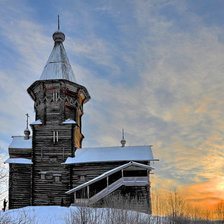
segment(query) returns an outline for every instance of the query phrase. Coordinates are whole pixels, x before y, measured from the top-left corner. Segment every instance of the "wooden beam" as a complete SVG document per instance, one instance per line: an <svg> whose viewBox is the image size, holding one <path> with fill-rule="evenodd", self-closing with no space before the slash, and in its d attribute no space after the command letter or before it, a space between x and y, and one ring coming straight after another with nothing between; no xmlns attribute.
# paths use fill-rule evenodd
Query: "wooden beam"
<svg viewBox="0 0 224 224"><path fill-rule="evenodd" d="M89 184L87 187L87 197L89 200Z"/></svg>

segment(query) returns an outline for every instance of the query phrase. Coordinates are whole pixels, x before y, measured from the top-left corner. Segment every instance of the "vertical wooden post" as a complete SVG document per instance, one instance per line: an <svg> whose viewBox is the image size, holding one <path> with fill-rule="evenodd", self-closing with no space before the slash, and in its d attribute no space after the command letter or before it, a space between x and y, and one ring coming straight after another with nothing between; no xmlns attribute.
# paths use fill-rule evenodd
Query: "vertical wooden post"
<svg viewBox="0 0 224 224"><path fill-rule="evenodd" d="M56 133L56 139L58 143L58 130Z"/></svg>
<svg viewBox="0 0 224 224"><path fill-rule="evenodd" d="M76 191L74 194L74 204L76 201Z"/></svg>
<svg viewBox="0 0 224 224"><path fill-rule="evenodd" d="M121 170L122 174L122 179L124 176L123 169Z"/></svg>
<svg viewBox="0 0 224 224"><path fill-rule="evenodd" d="M107 176L107 188L109 185L109 176Z"/></svg>
<svg viewBox="0 0 224 224"><path fill-rule="evenodd" d="M87 187L87 197L89 200L89 184Z"/></svg>
<svg viewBox="0 0 224 224"><path fill-rule="evenodd" d="M55 143L55 131L53 131L53 143Z"/></svg>

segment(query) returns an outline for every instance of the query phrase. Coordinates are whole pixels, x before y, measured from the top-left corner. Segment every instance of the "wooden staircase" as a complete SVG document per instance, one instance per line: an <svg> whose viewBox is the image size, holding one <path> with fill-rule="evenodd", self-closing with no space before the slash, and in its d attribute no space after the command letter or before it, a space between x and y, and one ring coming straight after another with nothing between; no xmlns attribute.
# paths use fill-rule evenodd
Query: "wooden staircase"
<svg viewBox="0 0 224 224"><path fill-rule="evenodd" d="M148 186L149 184L149 182L148 177L123 177L121 178L109 185L105 188L88 199L76 199L76 203L75 201L74 205L86 204L84 205L91 205L95 203L101 199L105 197L116 190L123 185L126 186Z"/></svg>

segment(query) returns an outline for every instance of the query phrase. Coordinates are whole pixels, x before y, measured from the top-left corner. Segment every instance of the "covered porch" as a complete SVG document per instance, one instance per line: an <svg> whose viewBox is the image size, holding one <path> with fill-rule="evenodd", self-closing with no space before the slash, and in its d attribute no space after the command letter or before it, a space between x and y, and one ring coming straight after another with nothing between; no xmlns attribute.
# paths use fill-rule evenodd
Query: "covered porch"
<svg viewBox="0 0 224 224"><path fill-rule="evenodd" d="M110 170L93 179L74 188L66 192L68 194L74 194L74 205L92 205L96 203L100 200L104 198L115 191L122 186L126 186L133 187L142 186L149 187L149 174L152 169L153 168L148 165L132 161L125 164Z"/></svg>

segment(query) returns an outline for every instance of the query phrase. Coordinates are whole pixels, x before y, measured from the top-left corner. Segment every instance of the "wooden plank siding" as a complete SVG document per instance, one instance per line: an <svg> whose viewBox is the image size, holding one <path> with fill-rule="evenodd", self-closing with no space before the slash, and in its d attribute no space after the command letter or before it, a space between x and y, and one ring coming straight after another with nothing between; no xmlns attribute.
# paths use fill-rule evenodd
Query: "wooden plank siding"
<svg viewBox="0 0 224 224"><path fill-rule="evenodd" d="M151 214L151 205L150 190L150 186L122 186L119 188L114 192L108 195L104 198L99 201L94 205L97 207L103 207L101 206L107 207L111 207L120 209L124 208L138 211L146 213Z"/></svg>
<svg viewBox="0 0 224 224"><path fill-rule="evenodd" d="M31 204L30 197L31 199L31 165L19 164L9 164L9 209L19 208L27 206Z"/></svg>
<svg viewBox="0 0 224 224"><path fill-rule="evenodd" d="M36 120L40 119L44 124L47 123L61 122L69 118L75 120L81 128L81 123L79 120L83 112L83 103L85 99L89 100L89 96L87 90L82 86L75 83L70 82L66 80L45 80L43 81L36 81L29 89L28 87L28 92L31 96L35 102ZM85 97L83 94L84 91Z"/></svg>
<svg viewBox="0 0 224 224"><path fill-rule="evenodd" d="M72 165L73 171L73 175L72 179L73 183L73 188L83 183L84 182L80 180L80 176L85 176L86 178L85 182L86 182L102 174L103 173L122 165L127 163L127 161L122 161L118 162L112 162L94 163L84 163L80 164ZM147 162L144 163L145 164L147 165ZM143 162L141 160L141 163L143 163Z"/></svg>
<svg viewBox="0 0 224 224"><path fill-rule="evenodd" d="M65 161L68 156L73 156L74 148L73 142L74 134L74 125L70 124L50 124L52 125L47 124L40 127L33 127L33 168L33 183L32 196L33 194L32 203L34 205L60 205L62 198L65 204L70 205L70 196L66 195L65 192L70 186L70 168L65 166L61 164ZM58 131L58 142L53 140L53 131ZM55 173L56 175L60 174L62 176L59 177L60 181L56 183ZM41 172L46 172L45 179L41 179Z"/></svg>

